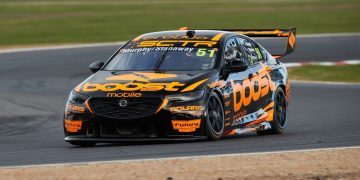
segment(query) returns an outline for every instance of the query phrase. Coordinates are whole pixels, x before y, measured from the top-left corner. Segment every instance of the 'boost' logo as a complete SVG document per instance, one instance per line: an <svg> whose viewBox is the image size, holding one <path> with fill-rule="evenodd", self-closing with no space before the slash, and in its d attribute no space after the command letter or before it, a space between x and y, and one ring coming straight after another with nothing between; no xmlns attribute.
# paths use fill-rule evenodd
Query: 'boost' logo
<svg viewBox="0 0 360 180"><path fill-rule="evenodd" d="M234 83L231 79L231 85L233 89L234 109L235 113L241 109L242 105L247 106L253 101L257 101L259 98L264 96L268 94L270 92L268 91L273 91L275 90L275 86L274 82L272 82L270 77L269 74L267 74L261 77L257 76L251 79L247 79L242 82L242 84L238 83ZM256 82L259 83L259 87L256 92L254 86ZM250 93L246 97L245 91L248 87Z"/></svg>
<svg viewBox="0 0 360 180"><path fill-rule="evenodd" d="M174 78L178 76L175 74L148 73L147 73L135 73L131 74L124 74L107 77L106 80L111 81L130 81L127 83L113 83L111 82L103 84L98 84L86 83L81 89L86 92L91 92L100 90L106 92L119 91L117 90L126 91L158 91L162 90L169 91L177 91L181 87L185 85L179 82L163 83L151 83L150 80L170 78ZM109 93L107 97L139 97L142 95L136 94L130 94L113 93Z"/></svg>

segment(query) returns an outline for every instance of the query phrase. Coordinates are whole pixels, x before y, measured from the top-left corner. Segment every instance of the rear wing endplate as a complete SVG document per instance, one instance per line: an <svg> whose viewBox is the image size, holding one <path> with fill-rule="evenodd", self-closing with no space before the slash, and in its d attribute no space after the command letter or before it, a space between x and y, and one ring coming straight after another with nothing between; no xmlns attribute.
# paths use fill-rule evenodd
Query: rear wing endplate
<svg viewBox="0 0 360 180"><path fill-rule="evenodd" d="M288 29L216 29L218 30L234 32L251 37L286 37L288 38L286 48L284 53L283 54L273 55L272 56L277 59L285 56L291 53L295 50L296 38L296 27L292 27Z"/></svg>

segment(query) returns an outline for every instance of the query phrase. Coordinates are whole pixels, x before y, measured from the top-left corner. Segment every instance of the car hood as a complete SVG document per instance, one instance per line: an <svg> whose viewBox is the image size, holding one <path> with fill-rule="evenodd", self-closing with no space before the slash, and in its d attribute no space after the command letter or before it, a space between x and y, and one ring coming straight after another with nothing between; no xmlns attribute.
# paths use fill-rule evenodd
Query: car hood
<svg viewBox="0 0 360 180"><path fill-rule="evenodd" d="M129 92L155 95L160 94L166 95L167 94L181 93L188 92L203 88L205 86L210 83L212 78L216 77L216 70L209 70L207 71L168 71L164 72L144 71L99 71L91 76L83 82L77 86L74 90L81 93L93 96L109 96L109 93L114 93Z"/></svg>

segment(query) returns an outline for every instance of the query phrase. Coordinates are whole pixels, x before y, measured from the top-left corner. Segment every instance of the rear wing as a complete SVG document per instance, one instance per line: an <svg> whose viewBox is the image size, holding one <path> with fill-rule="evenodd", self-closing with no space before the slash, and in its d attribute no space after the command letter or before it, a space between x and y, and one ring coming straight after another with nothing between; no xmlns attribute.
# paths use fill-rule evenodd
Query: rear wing
<svg viewBox="0 0 360 180"><path fill-rule="evenodd" d="M277 59L285 56L291 53L295 50L296 38L296 27L292 27L288 29L215 29L218 30L227 31L241 33L239 34L245 35L251 37L286 37L288 38L286 48L284 53L283 54L273 55L272 56Z"/></svg>

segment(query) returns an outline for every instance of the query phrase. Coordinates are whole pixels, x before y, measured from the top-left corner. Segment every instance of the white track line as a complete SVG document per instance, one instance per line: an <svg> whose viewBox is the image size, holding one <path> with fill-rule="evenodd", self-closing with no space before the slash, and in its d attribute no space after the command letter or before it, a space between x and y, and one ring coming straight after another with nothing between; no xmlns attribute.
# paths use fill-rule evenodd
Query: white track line
<svg viewBox="0 0 360 180"><path fill-rule="evenodd" d="M305 84L309 84L326 85L350 85L348 86L360 85L360 83L352 82L339 82L323 81L315 81L299 80L294 80L290 79L291 84L292 83Z"/></svg>
<svg viewBox="0 0 360 180"><path fill-rule="evenodd" d="M356 65L360 64L360 60L345 60L341 61L325 62L318 62L314 61L310 62L305 62L289 63L285 63L283 64L287 67L297 67L311 65L328 66L333 66L350 65Z"/></svg>
<svg viewBox="0 0 360 180"><path fill-rule="evenodd" d="M298 35L295 37L300 38L306 38L321 37L336 37L351 36L360 36L360 33L359 32L356 32L352 33L330 33L314 34L308 34Z"/></svg>
<svg viewBox="0 0 360 180"><path fill-rule="evenodd" d="M98 43L80 44L66 45L52 46L48 46L29 48L13 48L0 50L0 54L3 53L13 53L20 52L39 51L52 50L67 49L78 48L93 47L97 47L110 46L119 45L119 46L125 43L126 42L122 41L120 42L112 42ZM305 38L324 37L334 37L353 36L360 36L360 33L325 33L321 34L313 34L297 35L297 38Z"/></svg>
<svg viewBox="0 0 360 180"><path fill-rule="evenodd" d="M64 163L45 164L39 165L32 165L12 166L8 166L0 167L0 171L2 169L27 168L30 168L49 167L64 166L73 165L94 165L99 164L126 163L136 162L147 161L154 161L175 160L184 160L188 159L207 158L223 157L240 156L250 156L261 155L272 154L291 153L304 152L325 151L334 150L355 149L360 148L360 146L350 146L346 147L324 148L305 149L303 150L293 150L271 151L262 152L246 153L234 153L230 154L212 155L203 155L193 156L181 157L159 158L149 158L130 160L123 160L101 161L84 162Z"/></svg>

